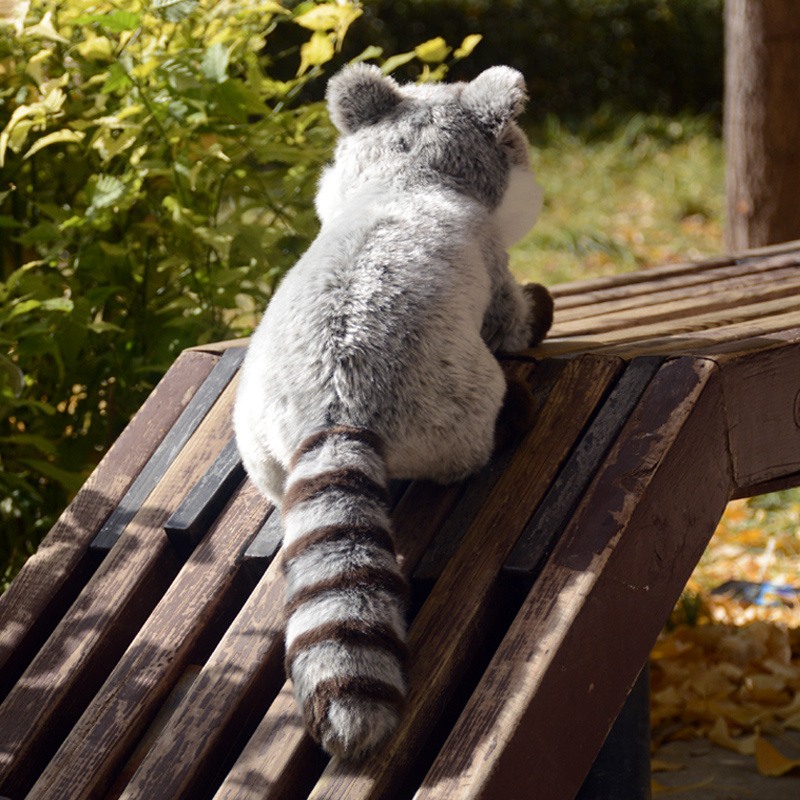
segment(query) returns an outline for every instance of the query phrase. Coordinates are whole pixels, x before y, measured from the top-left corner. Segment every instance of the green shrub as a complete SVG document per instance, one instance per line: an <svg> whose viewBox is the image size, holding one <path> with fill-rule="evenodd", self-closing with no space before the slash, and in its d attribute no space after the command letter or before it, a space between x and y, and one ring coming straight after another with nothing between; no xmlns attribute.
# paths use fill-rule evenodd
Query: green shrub
<svg viewBox="0 0 800 800"><path fill-rule="evenodd" d="M312 197L318 169L329 156L333 132L322 104L303 100L303 89L317 80L361 10L357 3L307 2L288 10L272 0L250 3L216 0L156 0L152 1L71 0L67 3L33 2L26 18L0 27L0 444L0 570L11 558L13 572L46 531L163 372L183 348L248 332L256 313L262 311L278 278L298 257L316 231ZM446 71L446 50L437 39L408 54L433 73ZM372 46L357 57L379 57L382 51Z"/></svg>

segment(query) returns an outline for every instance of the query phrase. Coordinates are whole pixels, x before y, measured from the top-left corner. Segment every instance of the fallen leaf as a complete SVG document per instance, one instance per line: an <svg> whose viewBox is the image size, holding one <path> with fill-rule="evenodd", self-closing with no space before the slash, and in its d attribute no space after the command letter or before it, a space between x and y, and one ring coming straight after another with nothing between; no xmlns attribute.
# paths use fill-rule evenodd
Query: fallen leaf
<svg viewBox="0 0 800 800"><path fill-rule="evenodd" d="M768 776L781 776L796 768L800 768L800 759L790 759L785 756L766 740L761 737L757 737L755 744L755 753L759 772L763 775Z"/></svg>

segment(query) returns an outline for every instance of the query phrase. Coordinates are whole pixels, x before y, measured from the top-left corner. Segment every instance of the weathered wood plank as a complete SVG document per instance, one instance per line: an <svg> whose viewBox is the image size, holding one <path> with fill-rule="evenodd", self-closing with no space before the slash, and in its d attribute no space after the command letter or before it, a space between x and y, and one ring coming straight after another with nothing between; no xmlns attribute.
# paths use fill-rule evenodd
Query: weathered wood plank
<svg viewBox="0 0 800 800"><path fill-rule="evenodd" d="M400 790L405 776L451 696L493 619L493 600L498 584L498 572L518 537L568 455L573 444L620 371L620 361L585 356L572 361L560 376L534 426L478 515L412 625L409 638L408 700L398 730L383 749L359 767L333 759L309 798L344 800L391 798Z"/></svg>
<svg viewBox="0 0 800 800"><path fill-rule="evenodd" d="M551 335L556 338L570 336L597 335L641 325L644 320L649 325L666 322L680 322L695 317L733 309L740 310L748 305L800 295L800 269L794 267L790 278L781 280L773 279L759 286L749 285L734 289L700 295L696 295L688 289L679 290L680 297L669 301L657 296L650 295L648 304L632 308L609 310L567 321L560 320L551 330Z"/></svg>
<svg viewBox="0 0 800 800"><path fill-rule="evenodd" d="M210 657L184 702L170 721L123 794L124 800L177 800L195 797L199 786L208 787L213 779L212 761L219 761L242 747L261 721L286 682L283 666L283 574L276 560L270 566L238 616ZM436 487L431 484L415 483L403 496L395 512L395 536L403 554L403 569L410 570L457 497L458 487ZM302 749L311 754L311 761L290 764L290 769L313 769L314 760L319 758L317 745L307 747L302 740L307 734L295 705L287 709L288 716L277 720L280 730L280 751L296 758ZM255 776L260 785L264 778Z"/></svg>
<svg viewBox="0 0 800 800"><path fill-rule="evenodd" d="M732 290L751 288L756 296L763 285L787 281L798 276L800 257L791 259L790 266L783 266L783 262L766 270L761 262L754 268L750 265L738 265L730 268L711 270L705 273L707 280L696 280L685 284L677 278L665 285L659 281L631 286L630 291L616 290L617 298L603 299L598 292L585 296L585 302L577 303L581 296L569 298L573 302L566 306L556 303L556 320L559 325L576 320L605 315L614 315L620 312L635 309L641 309L683 299L689 296L696 298L714 296Z"/></svg>
<svg viewBox="0 0 800 800"><path fill-rule="evenodd" d="M626 358L649 355L677 356L682 355L707 355L712 357L716 353L735 353L739 345L747 349L758 349L759 339L767 347L771 347L770 336L787 336L791 341L800 325L800 311L791 311L786 313L775 313L766 317L759 317L708 329L699 329L692 332L646 336L632 336L629 341L611 345L602 337L581 337L546 340L534 350L525 351L525 355L540 359L575 355L589 352Z"/></svg>
<svg viewBox="0 0 800 800"><path fill-rule="evenodd" d="M87 556L87 548L100 526L128 489L217 362L215 357L199 353L183 353L160 382L85 483L72 502L0 599L0 700L5 697L91 575L98 562Z"/></svg>
<svg viewBox="0 0 800 800"><path fill-rule="evenodd" d="M195 547L232 495L235 489L243 480L245 472L234 437L229 442L203 476L192 489L176 511L165 524L165 531L173 546L188 553Z"/></svg>
<svg viewBox="0 0 800 800"><path fill-rule="evenodd" d="M412 575L412 583L418 588L421 583L428 591L438 579L447 563L456 551L464 535L513 457L516 448L507 448L493 456L484 469L466 481L457 505L422 556ZM566 365L564 361L548 361L538 365L534 371L532 364L518 364L515 375L510 368L506 368L506 376L532 383L538 413Z"/></svg>
<svg viewBox="0 0 800 800"><path fill-rule="evenodd" d="M620 274L603 278L552 286L550 290L555 299L556 314L580 306L591 307L597 303L609 301L623 301L627 298L636 298L673 289L700 287L720 279L762 273L768 275L774 271L795 265L800 262L800 250L795 252L758 261L725 259L714 261L698 262L691 265L671 265L644 269L640 271ZM677 274L672 274L671 266L679 267ZM682 270L687 266L691 269Z"/></svg>
<svg viewBox="0 0 800 800"><path fill-rule="evenodd" d="M232 436L230 416L236 381L232 382L199 426L118 541L0 707L0 790L12 796L26 793L117 662L180 568L180 561L163 533L163 524Z"/></svg>
<svg viewBox="0 0 800 800"><path fill-rule="evenodd" d="M71 800L103 794L124 762L125 758L189 663L196 662L201 655L197 650L211 647L246 597L248 584L237 580L242 561L241 554L271 509L249 481L245 481L238 489L213 527L184 566L58 751L28 795L28 800Z"/></svg>
<svg viewBox="0 0 800 800"><path fill-rule="evenodd" d="M175 457L192 435L237 371L243 357L242 349L232 349L224 354L165 437L145 467L104 524L91 544L92 549L104 552L112 547L164 475Z"/></svg>
<svg viewBox="0 0 800 800"><path fill-rule="evenodd" d="M326 763L319 749L305 733L303 721L294 699L291 684L287 682L252 736L216 795L216 799L249 797L253 791L260 797L298 796L303 793L298 787L306 786L309 791ZM484 499L494 485L516 449L512 446L496 456L483 472L462 484L445 488L413 483L395 511L395 537L404 575L413 572L412 597L419 594L420 561L439 543L435 559L422 569L423 580L431 579L434 571L439 574L482 504L464 500L473 487ZM503 365L507 377L527 381L534 372L534 397L540 408L565 364L536 368L532 363L509 362ZM444 531L454 540L452 550L449 543L439 541Z"/></svg>
<svg viewBox="0 0 800 800"><path fill-rule="evenodd" d="M800 471L800 343L763 353L727 360L722 371L722 383L729 426L730 447L736 486L740 488L777 479Z"/></svg>
<svg viewBox="0 0 800 800"><path fill-rule="evenodd" d="M572 800L660 629L717 524L731 491L731 471L726 443L722 393L713 362L680 359L666 363L649 387L597 476L417 794L415 800L545 797L549 800Z"/></svg>
<svg viewBox="0 0 800 800"><path fill-rule="evenodd" d="M549 555L609 449L613 444L664 359L658 357L643 357L630 362L578 443L512 550L502 569L526 595L545 560Z"/></svg>

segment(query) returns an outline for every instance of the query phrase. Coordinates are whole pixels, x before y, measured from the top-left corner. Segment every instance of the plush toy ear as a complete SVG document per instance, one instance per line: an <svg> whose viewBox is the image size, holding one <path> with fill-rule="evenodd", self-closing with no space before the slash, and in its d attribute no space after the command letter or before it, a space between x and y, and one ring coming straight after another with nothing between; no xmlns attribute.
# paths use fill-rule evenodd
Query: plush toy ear
<svg viewBox="0 0 800 800"><path fill-rule="evenodd" d="M524 108L527 97L526 87L523 75L518 71L508 66L496 66L484 71L464 88L461 101L468 107L478 120L479 124L494 136L499 136L509 122L518 116Z"/></svg>
<svg viewBox="0 0 800 800"><path fill-rule="evenodd" d="M329 81L326 96L331 119L337 128L344 134L352 133L361 128L375 123L390 113L402 99L395 81L382 73L378 67L373 65L357 64L343 69Z"/></svg>

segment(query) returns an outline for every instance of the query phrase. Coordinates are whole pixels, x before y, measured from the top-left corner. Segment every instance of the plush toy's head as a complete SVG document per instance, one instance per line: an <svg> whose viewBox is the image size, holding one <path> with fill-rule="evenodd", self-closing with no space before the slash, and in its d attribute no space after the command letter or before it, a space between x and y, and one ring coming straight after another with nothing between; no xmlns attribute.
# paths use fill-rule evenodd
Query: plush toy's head
<svg viewBox="0 0 800 800"><path fill-rule="evenodd" d="M518 71L504 66L490 68L468 83L408 85L400 86L377 67L361 64L343 69L328 84L327 97L330 117L341 133L333 166L324 180L337 183L336 194L339 201L350 191L370 181L382 181L398 188L419 188L436 184L455 189L476 199L493 211L499 205L507 188L511 168L528 166L528 140L514 121L523 109L526 98L524 79ZM324 219L325 209L319 208Z"/></svg>

